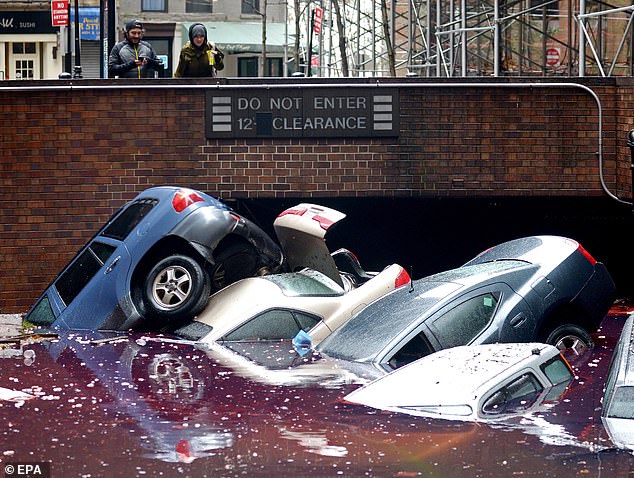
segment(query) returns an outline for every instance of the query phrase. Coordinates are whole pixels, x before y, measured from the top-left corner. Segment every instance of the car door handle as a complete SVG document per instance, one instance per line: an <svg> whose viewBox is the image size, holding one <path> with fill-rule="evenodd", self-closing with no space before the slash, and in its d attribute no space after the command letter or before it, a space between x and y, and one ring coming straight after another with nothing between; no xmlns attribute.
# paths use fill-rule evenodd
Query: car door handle
<svg viewBox="0 0 634 478"><path fill-rule="evenodd" d="M110 273L120 260L121 256L117 256L108 266L105 271L105 275L106 274Z"/></svg>
<svg viewBox="0 0 634 478"><path fill-rule="evenodd" d="M526 320L526 316L522 313L520 311L512 320L511 318L510 325L513 327L519 327L524 324Z"/></svg>

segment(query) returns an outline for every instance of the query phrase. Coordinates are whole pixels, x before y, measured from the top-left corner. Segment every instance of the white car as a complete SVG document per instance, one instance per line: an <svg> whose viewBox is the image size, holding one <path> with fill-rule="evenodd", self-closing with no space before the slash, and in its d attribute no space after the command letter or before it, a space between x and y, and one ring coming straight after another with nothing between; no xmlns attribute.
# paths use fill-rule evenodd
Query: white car
<svg viewBox="0 0 634 478"><path fill-rule="evenodd" d="M314 346L358 312L371 303L396 289L410 284L410 276L404 268L397 264L390 265L378 273L364 271L354 255L344 248L330 254L325 242L325 235L332 226L346 216L342 213L330 208L309 204L300 204L281 213L274 223L275 230L286 256L288 267L292 272L247 278L234 283L211 296L205 309L192 321L173 331L177 336L205 343L220 341L236 341L292 339L301 331L308 334Z"/></svg>
<svg viewBox="0 0 634 478"><path fill-rule="evenodd" d="M613 443L620 448L634 450L634 375L632 371L634 366L634 351L632 345L634 338L634 316L630 316L625 323L618 341L615 347L605 385L603 400L602 420L605 428Z"/></svg>
<svg viewBox="0 0 634 478"><path fill-rule="evenodd" d="M545 403L558 399L574 377L570 366L555 346L538 343L507 343L457 347L442 350L408 364L352 392L345 397L346 401L378 409L418 416L466 421L493 421L534 411Z"/></svg>

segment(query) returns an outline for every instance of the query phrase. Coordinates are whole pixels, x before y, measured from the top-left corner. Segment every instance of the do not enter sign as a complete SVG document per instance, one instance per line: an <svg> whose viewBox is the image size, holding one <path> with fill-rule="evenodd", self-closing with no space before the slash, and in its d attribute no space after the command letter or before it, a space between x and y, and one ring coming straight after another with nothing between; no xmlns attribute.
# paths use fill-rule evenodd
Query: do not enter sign
<svg viewBox="0 0 634 478"><path fill-rule="evenodd" d="M555 48L549 48L546 52L546 64L549 66L555 66L559 65L560 59L560 54L559 49Z"/></svg>

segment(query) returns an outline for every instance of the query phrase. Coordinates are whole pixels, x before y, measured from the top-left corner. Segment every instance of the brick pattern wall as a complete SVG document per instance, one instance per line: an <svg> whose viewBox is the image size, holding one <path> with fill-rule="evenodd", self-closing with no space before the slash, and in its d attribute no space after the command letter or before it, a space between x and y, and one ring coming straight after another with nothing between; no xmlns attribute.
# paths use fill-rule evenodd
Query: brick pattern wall
<svg viewBox="0 0 634 478"><path fill-rule="evenodd" d="M0 313L24 312L69 259L116 209L140 191L154 185L175 184L193 187L226 199L255 198L386 197L605 196L598 178L597 141L597 108L592 96L576 87L518 88L491 86L440 87L414 85L400 88L401 135L397 138L369 139L264 139L206 140L204 134L204 89L172 88L167 81L139 85L161 85L165 88L92 88L87 81L84 88L43 90L22 88L0 90L0 162L0 270L4 279L0 294ZM634 126L627 108L634 103L634 88L605 82L595 86L604 107L604 172L606 184L616 193L629 198L629 151L624 145L625 132Z"/></svg>

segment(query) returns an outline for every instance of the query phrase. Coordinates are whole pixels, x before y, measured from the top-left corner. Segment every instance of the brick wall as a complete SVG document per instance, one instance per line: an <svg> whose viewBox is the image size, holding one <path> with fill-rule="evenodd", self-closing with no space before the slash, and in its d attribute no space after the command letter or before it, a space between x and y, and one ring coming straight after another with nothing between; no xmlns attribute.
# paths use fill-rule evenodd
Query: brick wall
<svg viewBox="0 0 634 478"><path fill-rule="evenodd" d="M204 139L204 89L184 87L183 81L159 80L149 83L85 82L70 91L64 82L28 83L0 82L0 168L0 269L4 284L0 291L0 313L24 312L66 262L121 204L148 186L166 184L187 185L226 199L316 198L561 197L605 197L598 175L598 108L591 94L575 86L513 87L501 80L459 86L449 80L442 86L421 81L400 87L401 132L398 138L363 139ZM634 83L626 79L584 80L600 98L603 109L603 157L605 182L617 196L630 198L629 151L625 145L626 133L634 124L629 114L634 103Z"/></svg>

